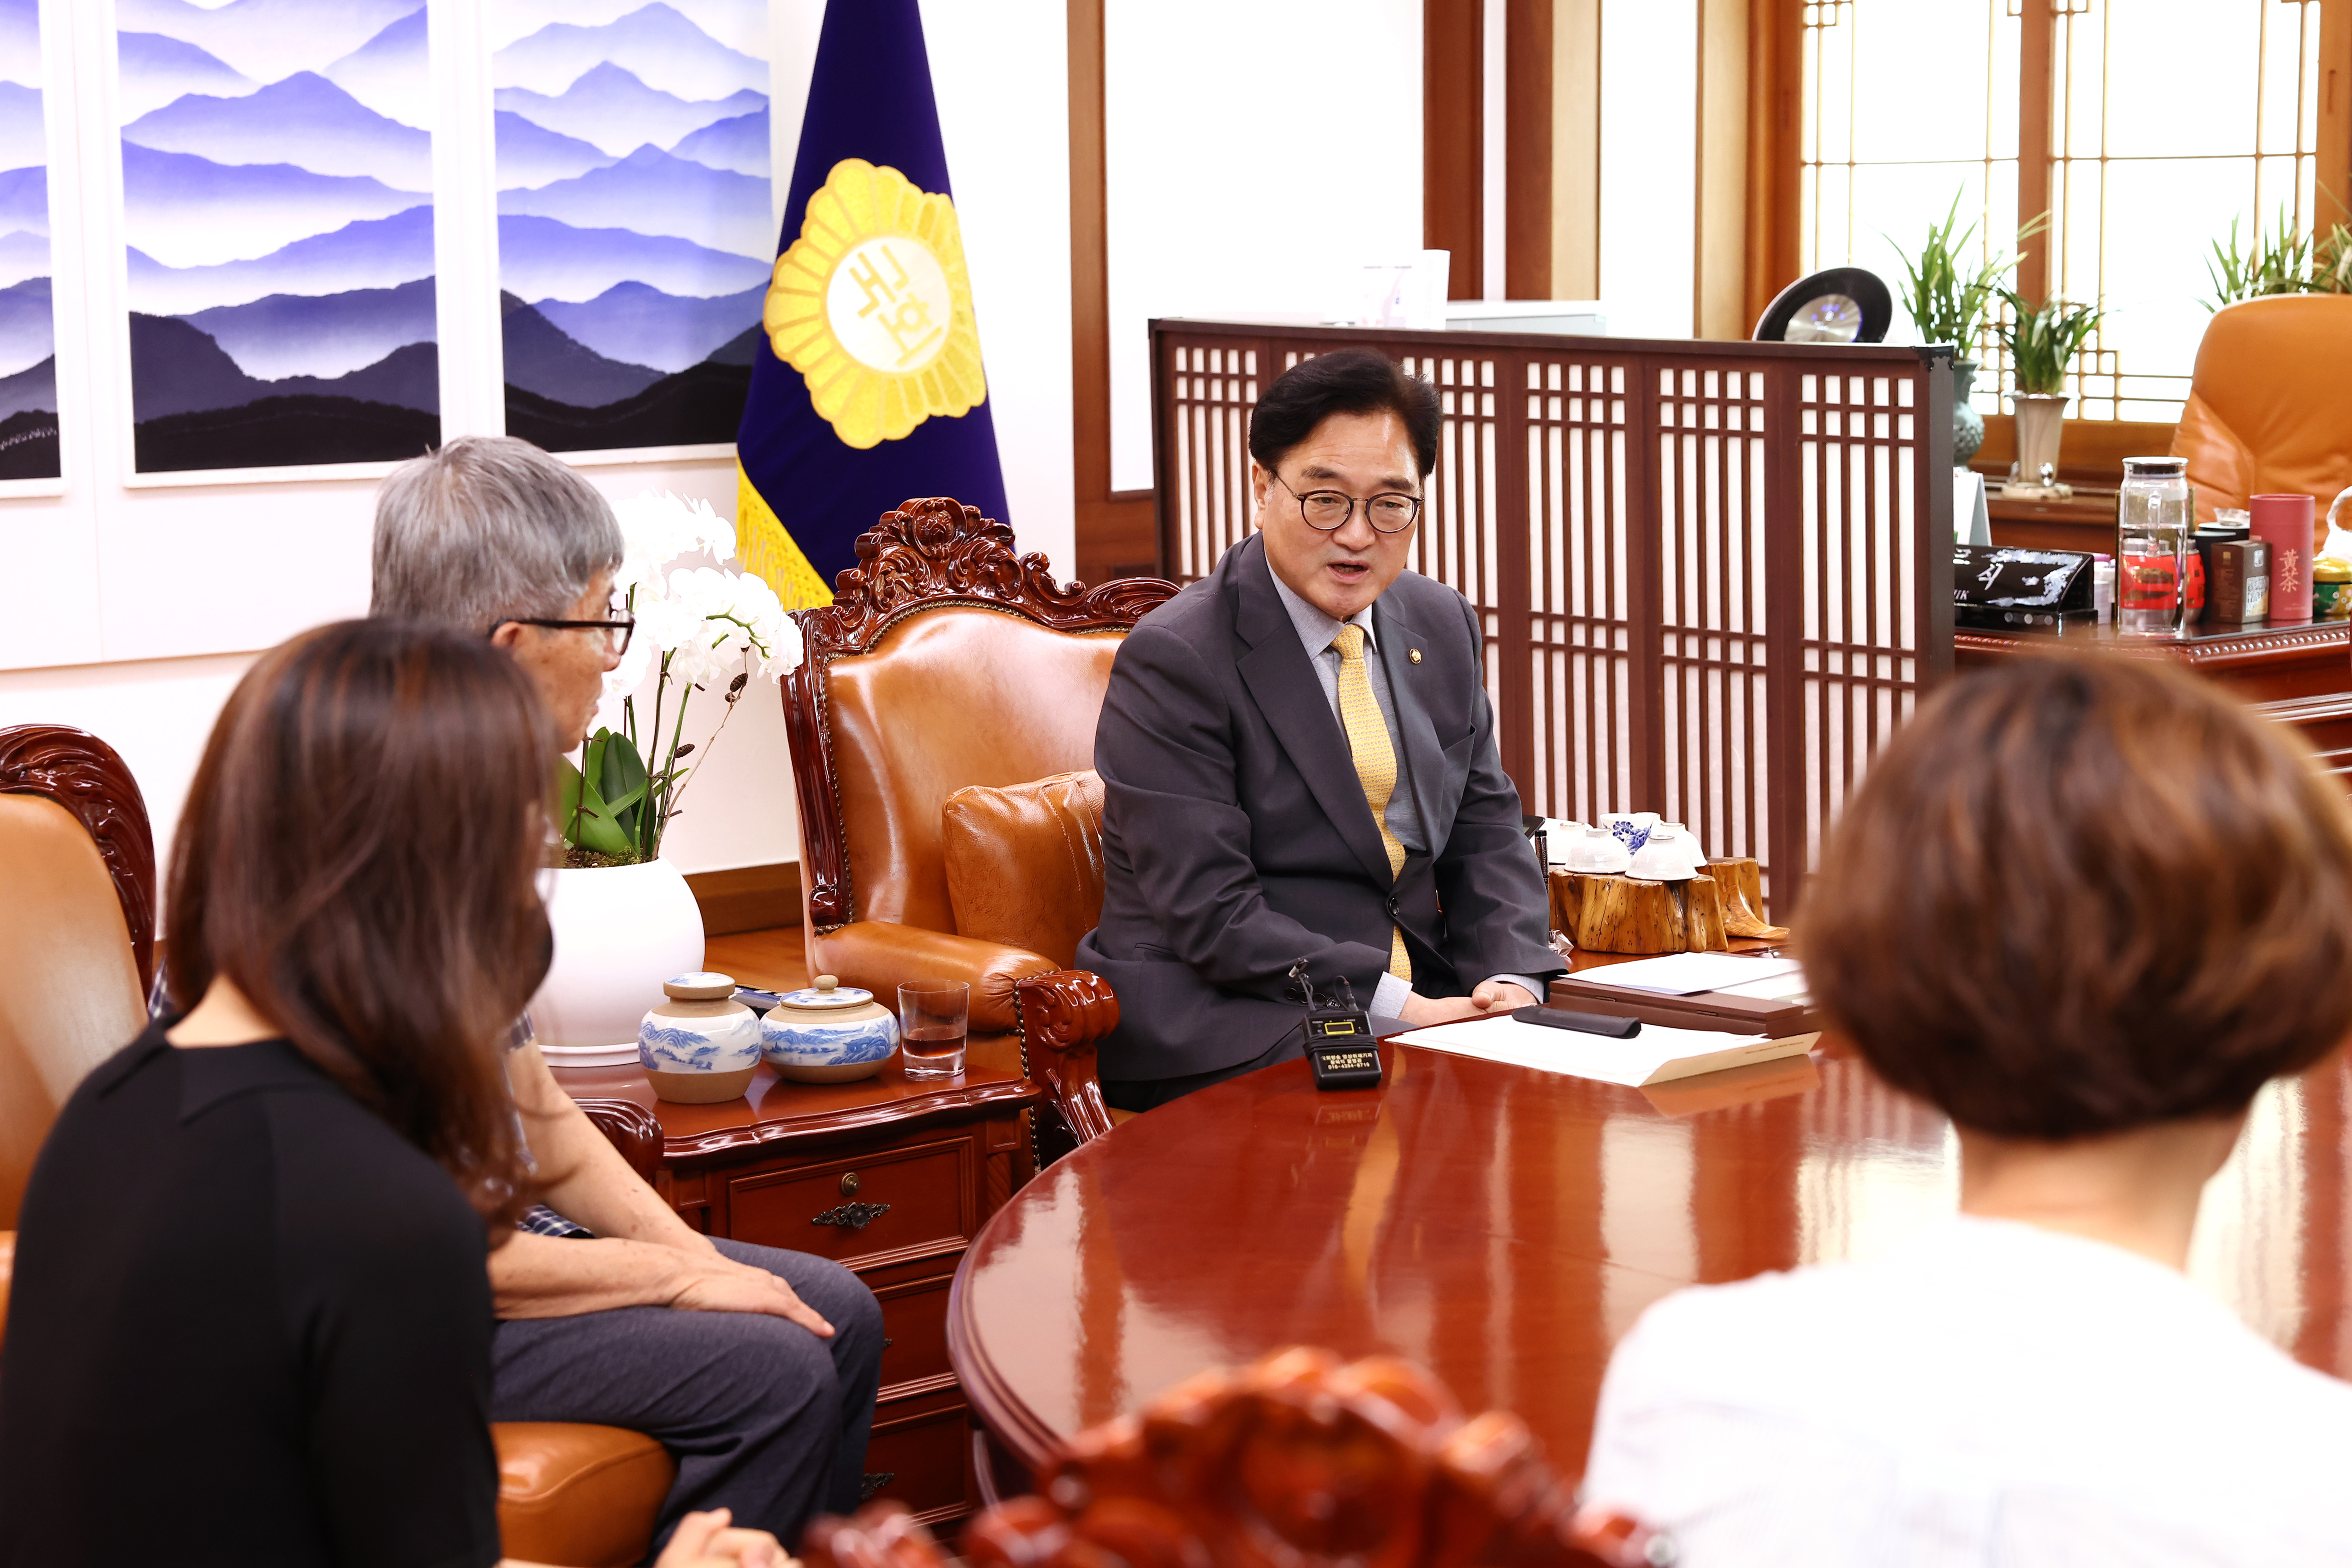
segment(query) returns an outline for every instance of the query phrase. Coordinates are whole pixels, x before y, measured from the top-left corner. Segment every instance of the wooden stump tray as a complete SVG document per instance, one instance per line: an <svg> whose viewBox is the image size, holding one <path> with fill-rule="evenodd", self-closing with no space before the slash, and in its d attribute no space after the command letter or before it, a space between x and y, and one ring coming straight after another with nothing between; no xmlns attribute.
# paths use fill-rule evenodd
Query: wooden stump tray
<svg viewBox="0 0 2352 1568"><path fill-rule="evenodd" d="M1624 875L1554 869L1548 875L1551 923L1581 951L1617 954L1658 955L1686 952L1727 951L1731 937L1785 939L1787 931L1767 925L1760 915L1760 878L1754 859L1711 859L1705 873L1677 881L1638 880Z"/></svg>

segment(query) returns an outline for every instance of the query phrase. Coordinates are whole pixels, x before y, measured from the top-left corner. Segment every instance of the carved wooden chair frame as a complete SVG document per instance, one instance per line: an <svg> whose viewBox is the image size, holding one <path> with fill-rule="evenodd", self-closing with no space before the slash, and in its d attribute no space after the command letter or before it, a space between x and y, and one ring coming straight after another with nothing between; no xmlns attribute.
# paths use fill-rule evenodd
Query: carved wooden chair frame
<svg viewBox="0 0 2352 1568"><path fill-rule="evenodd" d="M137 782L118 752L96 735L57 724L0 728L0 794L34 795L53 800L77 818L90 835L112 879L124 915L142 990L152 991L157 969L154 943L158 874L152 827ZM632 1100L582 1100L582 1108L642 1177L651 1182L663 1151L663 1133L654 1114Z"/></svg>
<svg viewBox="0 0 2352 1568"><path fill-rule="evenodd" d="M36 724L0 729L0 794L33 795L50 799L74 816L89 833L110 875L122 909L142 991L152 984L155 970L154 942L157 872L152 826L136 780L118 752L100 738L70 727Z"/></svg>
<svg viewBox="0 0 2352 1568"><path fill-rule="evenodd" d="M803 660L783 679L782 697L794 763L795 792L803 840L809 916L818 934L829 933L857 919L830 728L827 671L839 658L870 653L892 626L921 612L961 605L1012 616L1060 633L1122 633L1178 591L1173 584L1149 578L1117 579L1095 587L1056 583L1043 554L1015 555L1012 530L947 497L908 500L856 540L857 566L839 574L830 607L793 612L803 639ZM1117 1002L1106 982L1086 971L1060 970L1029 977L1015 985L1015 1005L1024 1075L1046 1089L1060 1127L1033 1117L1033 1142L1041 1166L1066 1148L1109 1131L1110 1121L1096 1079L1094 1043L1118 1024Z"/></svg>
<svg viewBox="0 0 2352 1568"><path fill-rule="evenodd" d="M1344 1364L1330 1352L1300 1348L1279 1352L1240 1372L1205 1372L1163 1394L1144 1411L1072 1438L1038 1478L1038 1493L1001 1501L971 1519L961 1534L961 1561L971 1568L1100 1568L1106 1563L1194 1568L1338 1568L1349 1563L1400 1568L1658 1568L1674 1561L1673 1541L1615 1511L1583 1506L1522 1420L1499 1411L1466 1420L1444 1388L1422 1369L1381 1357ZM898 1503L869 1505L852 1519L821 1518L809 1528L802 1552L808 1568L948 1568L945 1551Z"/></svg>

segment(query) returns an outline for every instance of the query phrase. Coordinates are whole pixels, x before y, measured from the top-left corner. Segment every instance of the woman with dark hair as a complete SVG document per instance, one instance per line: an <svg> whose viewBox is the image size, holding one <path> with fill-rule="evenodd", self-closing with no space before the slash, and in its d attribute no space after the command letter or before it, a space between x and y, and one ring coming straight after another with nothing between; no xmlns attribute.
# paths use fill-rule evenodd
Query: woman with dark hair
<svg viewBox="0 0 2352 1568"><path fill-rule="evenodd" d="M86 1079L63 1110L34 1171L23 1206L0 1386L0 1563L31 1568L72 1563L483 1565L499 1560L496 1462L488 1428L492 1311L485 1260L530 1196L531 1181L500 1058L508 1032L547 968L551 937L536 887L554 744L528 676L482 639L375 620L320 627L263 656L235 689L211 735L181 818L169 883L168 969L179 1007ZM677 1530L661 1566L777 1561L773 1539L706 1514Z"/></svg>
<svg viewBox="0 0 2352 1568"><path fill-rule="evenodd" d="M1808 886L1798 934L1815 998L1884 1080L1947 1111L1958 1128L1961 1209L1881 1257L1681 1291L1652 1307L1618 1348L1605 1381L1587 1482L1590 1495L1679 1533L1686 1568L1735 1564L2352 1563L2352 1387L2296 1363L2189 1283L2184 1273L2201 1191L2238 1143L2258 1089L2327 1058L2352 1027L2352 823L2344 796L2288 733L2189 676L2148 662L2094 656L2018 663L1958 681L1925 706L1874 764Z"/></svg>

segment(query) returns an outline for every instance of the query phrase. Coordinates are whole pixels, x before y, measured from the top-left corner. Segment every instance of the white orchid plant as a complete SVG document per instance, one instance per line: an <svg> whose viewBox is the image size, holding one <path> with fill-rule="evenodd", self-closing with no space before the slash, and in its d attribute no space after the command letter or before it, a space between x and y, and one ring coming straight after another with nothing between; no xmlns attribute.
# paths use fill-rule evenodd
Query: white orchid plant
<svg viewBox="0 0 2352 1568"><path fill-rule="evenodd" d="M687 501L665 490L615 504L626 549L613 588L638 624L625 656L604 679L604 698L580 766L565 763L562 807L563 837L572 864L625 864L654 859L688 785L755 676L775 683L802 661L801 634L767 582L728 567L735 556L735 531L703 500ZM725 708L701 747L685 740L687 713L694 695L719 689ZM635 697L650 671L656 674L649 724L641 731ZM696 556L717 562L718 566L676 563Z"/></svg>

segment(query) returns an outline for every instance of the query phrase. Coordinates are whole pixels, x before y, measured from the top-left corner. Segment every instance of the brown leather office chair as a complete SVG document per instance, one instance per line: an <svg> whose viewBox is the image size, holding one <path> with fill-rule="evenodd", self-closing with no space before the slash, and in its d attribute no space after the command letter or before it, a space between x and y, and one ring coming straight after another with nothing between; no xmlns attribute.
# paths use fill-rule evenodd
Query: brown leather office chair
<svg viewBox="0 0 2352 1568"><path fill-rule="evenodd" d="M889 998L902 981L939 976L969 981L972 1035L1020 1035L1025 1071L1056 1095L1062 1052L1081 1060L1117 1021L1116 1002L1099 978L1070 969L1057 944L1067 920L1028 934L1017 921L991 920L987 937L966 931L950 889L944 821L949 798L971 784L1001 790L1087 768L1111 662L1127 630L1177 590L1158 579L1119 579L1094 588L1055 584L1043 556L1016 557L1010 530L949 499L910 500L857 540L858 566L839 575L832 606L797 613L806 657L783 683L800 816L809 967ZM1087 1133L1108 1130L1097 1098L1069 1103ZM1066 848L1057 831L1030 838L1046 869ZM1040 1128L1040 1155L1051 1152L1046 1129ZM1018 900L1006 900L992 913L1003 918Z"/></svg>
<svg viewBox="0 0 2352 1568"><path fill-rule="evenodd" d="M153 974L156 869L152 831L137 783L112 747L83 731L52 725L0 729L0 1326L4 1328L17 1216L34 1161L62 1104L89 1070L131 1041L147 1024L144 999ZM676 1467L662 1446L641 1434L606 1426L504 1423L492 1428L501 1469L500 1521L508 1553L530 1560L592 1568L642 1560ZM643 1169L658 1154L658 1128L640 1106L620 1101L589 1107L609 1137Z"/></svg>
<svg viewBox="0 0 2352 1568"><path fill-rule="evenodd" d="M2330 502L2352 479L2352 295L2296 295L2252 300L2226 307L2213 314L2196 355L2189 395L2170 450L2186 458L2200 523L2210 521L2215 508L2244 508L2254 493L2305 493L2316 498L2315 548L2325 540L2324 521Z"/></svg>
<svg viewBox="0 0 2352 1568"><path fill-rule="evenodd" d="M1382 1357L1343 1365L1330 1352L1293 1348L1238 1373L1208 1372L1175 1387L1140 1414L1077 1436L1046 1468L1035 1495L1006 1500L977 1515L961 1533L961 1561L971 1568L1099 1568L1099 1564L1291 1564L1298 1568L1377 1563L1385 1568L1644 1568L1674 1560L1670 1542L1621 1514L1577 1507L1573 1487L1550 1467L1523 1422L1499 1412L1465 1421L1446 1390L1420 1368ZM949 1559L926 1531L895 1504L877 1504L851 1520L822 1519L811 1527L802 1551L808 1568L944 1568Z"/></svg>

